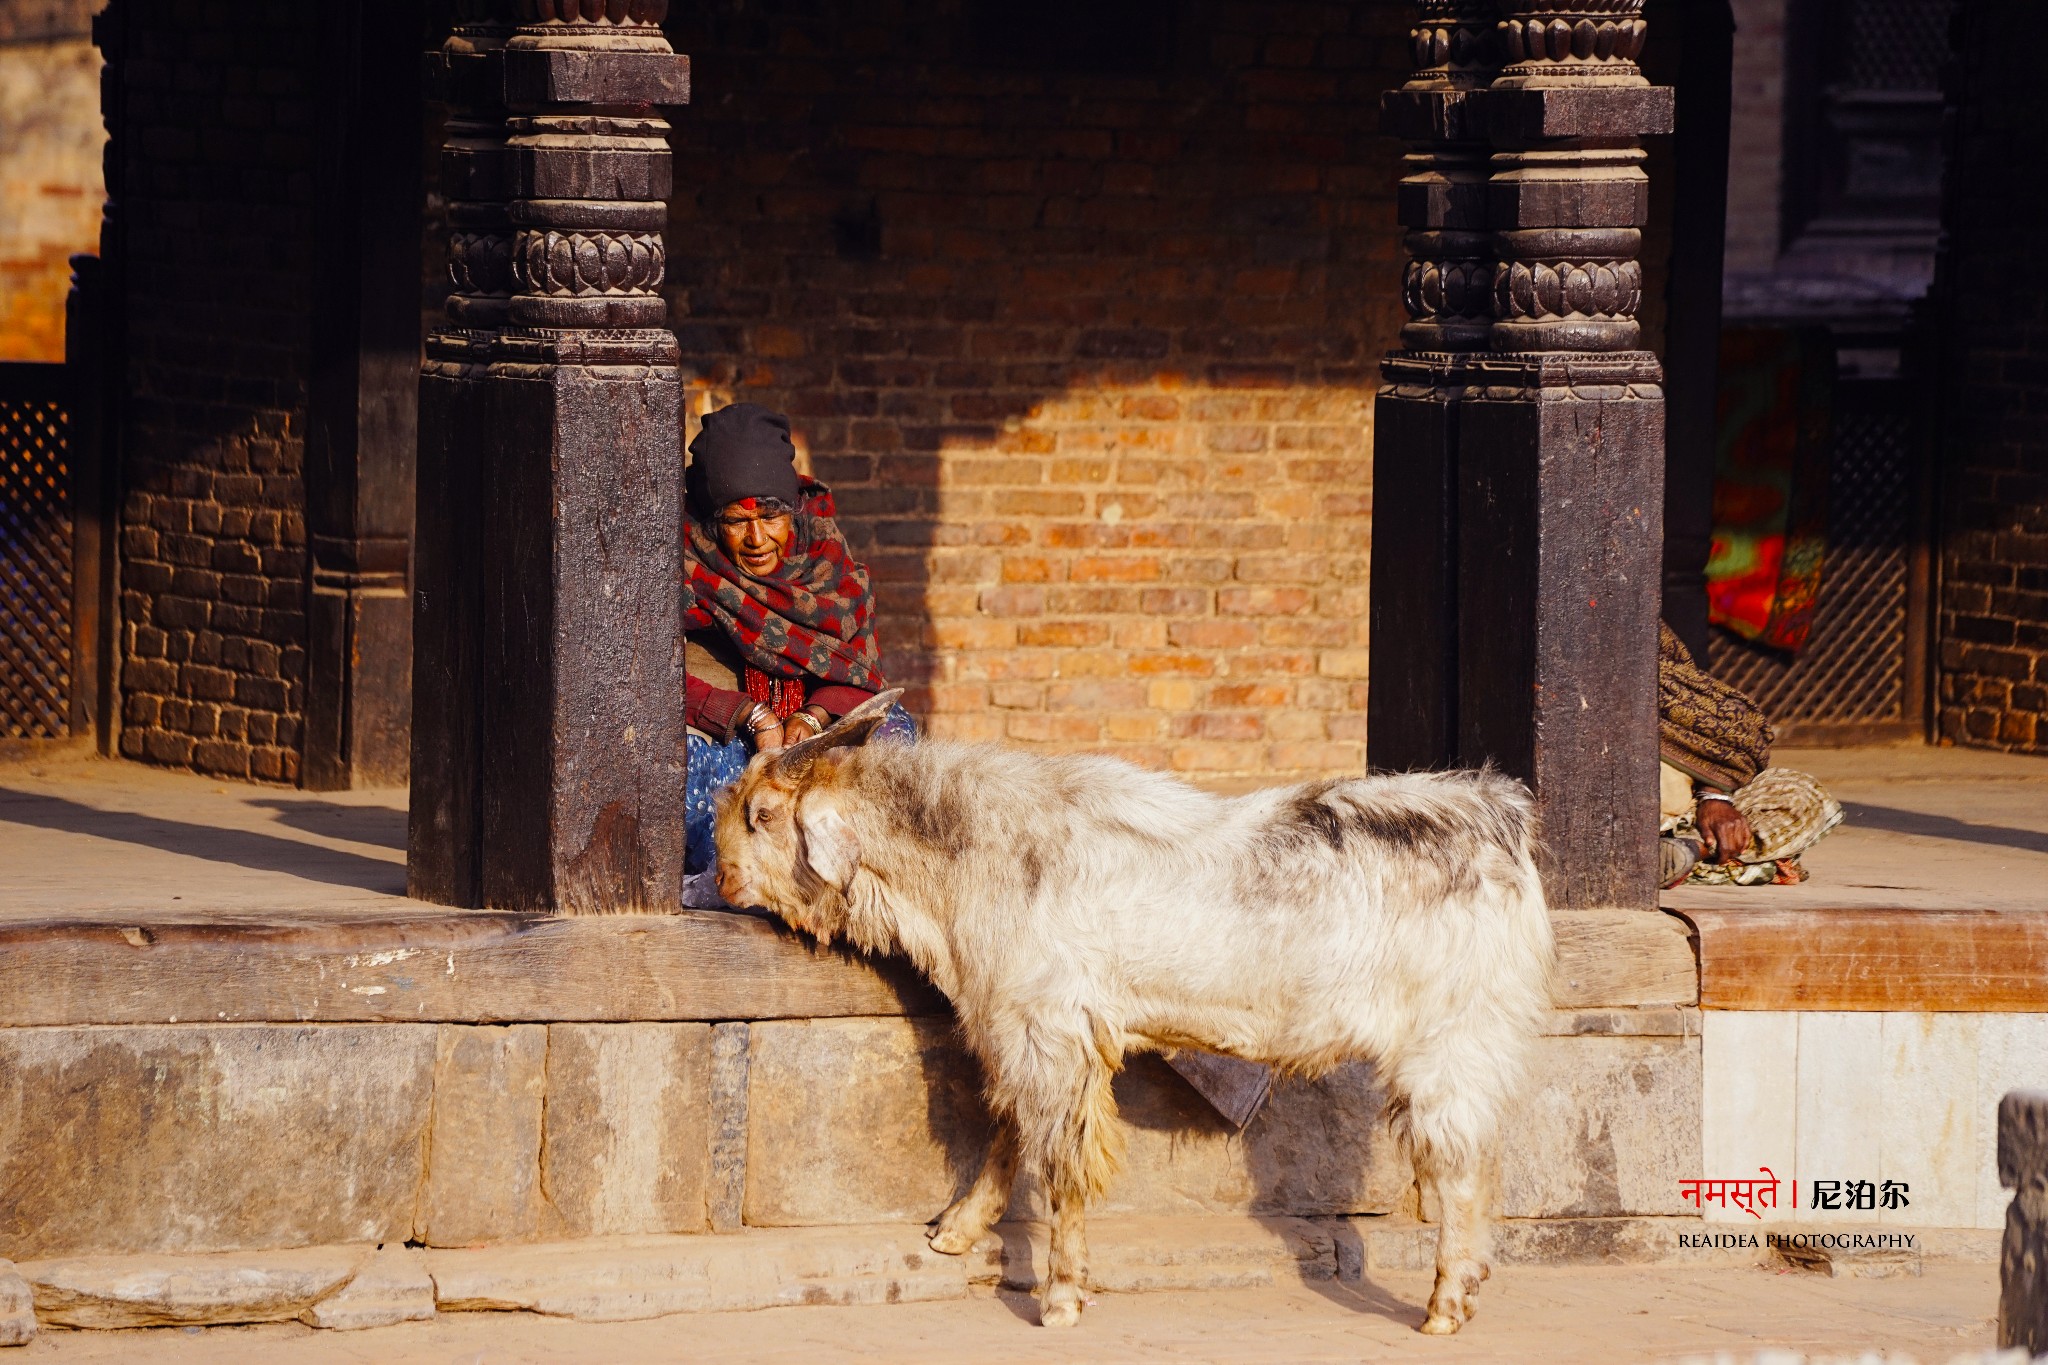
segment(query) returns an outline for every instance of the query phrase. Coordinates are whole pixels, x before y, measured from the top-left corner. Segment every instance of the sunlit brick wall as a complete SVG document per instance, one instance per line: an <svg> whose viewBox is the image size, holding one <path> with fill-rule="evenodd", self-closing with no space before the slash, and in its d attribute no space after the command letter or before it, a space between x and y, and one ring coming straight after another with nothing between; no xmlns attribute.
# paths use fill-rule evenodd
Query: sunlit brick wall
<svg viewBox="0 0 2048 1365"><path fill-rule="evenodd" d="M676 114L677 190L668 242L676 323L701 407L742 397L788 409L880 590L886 667L935 734L1115 750L1143 762L1227 781L1360 767L1363 751L1371 409L1378 357L1398 328L1398 237L1391 198L1398 149L1375 134L1378 92L1404 78L1408 9L1397 5L1184 4L1056 5L1043 21L1067 36L1011 50L990 27L997 4L928 3L712 6L676 26L695 67L695 102ZM1120 41L1090 43L1123 22Z"/></svg>

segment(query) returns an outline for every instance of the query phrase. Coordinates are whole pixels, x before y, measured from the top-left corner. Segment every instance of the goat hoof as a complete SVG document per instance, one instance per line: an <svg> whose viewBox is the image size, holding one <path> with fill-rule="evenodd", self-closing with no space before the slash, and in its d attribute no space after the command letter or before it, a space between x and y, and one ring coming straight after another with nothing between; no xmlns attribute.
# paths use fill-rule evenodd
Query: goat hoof
<svg viewBox="0 0 2048 1365"><path fill-rule="evenodd" d="M967 1230L942 1226L929 1234L928 1243L934 1251L951 1256L963 1255L970 1251L982 1234L970 1234Z"/></svg>
<svg viewBox="0 0 2048 1365"><path fill-rule="evenodd" d="M1431 1313L1419 1329L1421 1333L1429 1335L1446 1336L1457 1333L1463 1325L1458 1317L1437 1313Z"/></svg>
<svg viewBox="0 0 2048 1365"><path fill-rule="evenodd" d="M1081 1304L1076 1301L1063 1300L1056 1302L1045 1302L1041 1304L1041 1325L1045 1327L1063 1328L1077 1326L1081 1316Z"/></svg>

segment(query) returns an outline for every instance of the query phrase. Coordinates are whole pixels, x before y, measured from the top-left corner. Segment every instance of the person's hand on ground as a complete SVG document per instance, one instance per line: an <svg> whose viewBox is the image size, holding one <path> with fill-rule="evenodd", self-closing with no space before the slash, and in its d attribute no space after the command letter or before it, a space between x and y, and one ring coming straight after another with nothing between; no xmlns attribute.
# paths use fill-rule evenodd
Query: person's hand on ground
<svg viewBox="0 0 2048 1365"><path fill-rule="evenodd" d="M1749 824L1739 809L1729 800L1701 798L1697 803L1694 820L1703 840L1703 852L1710 861L1720 862L1734 861L1749 848L1753 836Z"/></svg>

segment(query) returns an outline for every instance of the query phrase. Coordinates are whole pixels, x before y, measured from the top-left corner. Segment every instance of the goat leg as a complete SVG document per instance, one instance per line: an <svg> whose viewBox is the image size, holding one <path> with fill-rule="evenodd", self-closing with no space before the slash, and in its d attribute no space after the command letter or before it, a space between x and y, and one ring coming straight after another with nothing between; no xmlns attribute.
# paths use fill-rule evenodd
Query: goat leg
<svg viewBox="0 0 2048 1365"><path fill-rule="evenodd" d="M1020 1153L1015 1131L1009 1122L999 1120L985 1161L971 1188L940 1215L928 1241L934 1250L947 1255L960 1255L970 1251L1009 1206Z"/></svg>
<svg viewBox="0 0 2048 1365"><path fill-rule="evenodd" d="M1467 1153L1451 1159L1441 1151L1431 1153L1425 1176L1434 1189L1440 1220L1435 1282L1422 1332L1433 1335L1452 1335L1475 1314L1478 1285L1491 1273L1487 1260L1489 1236L1486 1208L1486 1183L1481 1162Z"/></svg>
<svg viewBox="0 0 2048 1365"><path fill-rule="evenodd" d="M1037 1033L1040 1049L1037 1068L1000 1067L1002 1085L1013 1097L1010 1108L1018 1127L1021 1148L1044 1182L1052 1212L1047 1277L1040 1294L1041 1324L1052 1328L1076 1325L1085 1302L1082 1289L1086 1274L1085 1208L1089 1199L1103 1190L1121 1160L1122 1135L1112 1088L1114 1070L1121 1057L1114 1031L1092 1020L1070 1032L1063 1050L1050 1029Z"/></svg>
<svg viewBox="0 0 2048 1365"><path fill-rule="evenodd" d="M1040 1295L1041 1325L1048 1327L1066 1327L1078 1324L1085 1301L1082 1288L1086 1273L1085 1192L1073 1188L1069 1182L1055 1181L1050 1198L1052 1217L1049 1242L1047 1282Z"/></svg>

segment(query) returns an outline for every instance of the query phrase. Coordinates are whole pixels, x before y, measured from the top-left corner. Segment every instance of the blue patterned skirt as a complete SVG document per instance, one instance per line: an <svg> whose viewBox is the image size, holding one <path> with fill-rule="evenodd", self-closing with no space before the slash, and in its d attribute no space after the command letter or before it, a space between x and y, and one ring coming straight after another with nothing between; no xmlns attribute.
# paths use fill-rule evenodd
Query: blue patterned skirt
<svg viewBox="0 0 2048 1365"><path fill-rule="evenodd" d="M715 866L716 854L713 839L713 817L716 795L739 778L750 757L743 740L737 739L721 744L693 734L687 736L686 829L685 872L693 875ZM904 708L894 705L869 742L912 743L918 736L916 723Z"/></svg>

